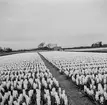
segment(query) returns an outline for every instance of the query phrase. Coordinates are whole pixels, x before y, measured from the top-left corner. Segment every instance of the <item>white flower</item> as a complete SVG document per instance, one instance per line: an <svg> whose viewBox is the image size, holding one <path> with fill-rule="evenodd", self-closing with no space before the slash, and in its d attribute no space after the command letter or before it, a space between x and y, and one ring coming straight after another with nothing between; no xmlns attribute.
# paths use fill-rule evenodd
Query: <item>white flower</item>
<svg viewBox="0 0 107 105"><path fill-rule="evenodd" d="M10 96L10 98L8 102L9 105L12 105L13 101L13 96Z"/></svg>
<svg viewBox="0 0 107 105"><path fill-rule="evenodd" d="M13 105L17 105L17 101L12 102L15 104Z"/></svg>
<svg viewBox="0 0 107 105"><path fill-rule="evenodd" d="M26 105L25 101L23 104L22 102L22 105Z"/></svg>
<svg viewBox="0 0 107 105"><path fill-rule="evenodd" d="M61 104L60 103L60 99L57 93L56 92L55 97L57 105Z"/></svg>
<svg viewBox="0 0 107 105"><path fill-rule="evenodd" d="M18 98L18 102L20 103L21 102L23 98L23 94L20 94Z"/></svg>
<svg viewBox="0 0 107 105"><path fill-rule="evenodd" d="M68 105L68 100L66 95L65 94L64 100L64 104L67 105Z"/></svg>
<svg viewBox="0 0 107 105"><path fill-rule="evenodd" d="M25 97L27 105L29 105L30 101L30 96L29 98L26 94L24 97Z"/></svg>
<svg viewBox="0 0 107 105"><path fill-rule="evenodd" d="M99 99L99 92L96 92L95 98L97 102Z"/></svg>
<svg viewBox="0 0 107 105"><path fill-rule="evenodd" d="M18 92L15 90L13 90L13 97L17 97L18 96Z"/></svg>
<svg viewBox="0 0 107 105"><path fill-rule="evenodd" d="M42 83L47 89L47 83L43 77L42 79Z"/></svg>
<svg viewBox="0 0 107 105"><path fill-rule="evenodd" d="M32 86L33 84L33 79L31 78L30 77L29 81Z"/></svg>
<svg viewBox="0 0 107 105"><path fill-rule="evenodd" d="M104 92L104 96L107 101L107 92Z"/></svg>
<svg viewBox="0 0 107 105"><path fill-rule="evenodd" d="M40 105L40 101L41 99L40 94L41 94L39 89L36 89L37 94L36 97L37 105Z"/></svg>
<svg viewBox="0 0 107 105"><path fill-rule="evenodd" d="M29 93L29 97L32 97L33 93L33 90L29 90L28 95Z"/></svg>
<svg viewBox="0 0 107 105"><path fill-rule="evenodd" d="M11 82L9 80L6 85L7 87L8 90L11 84Z"/></svg>
<svg viewBox="0 0 107 105"><path fill-rule="evenodd" d="M104 97L102 96L100 96L100 103L103 104L104 102Z"/></svg>

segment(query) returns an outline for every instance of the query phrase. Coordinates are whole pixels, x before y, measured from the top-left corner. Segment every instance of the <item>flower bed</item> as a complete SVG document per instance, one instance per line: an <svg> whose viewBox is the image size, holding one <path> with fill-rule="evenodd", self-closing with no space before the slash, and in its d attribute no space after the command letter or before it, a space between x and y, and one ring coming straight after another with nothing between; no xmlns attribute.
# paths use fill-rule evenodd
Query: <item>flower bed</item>
<svg viewBox="0 0 107 105"><path fill-rule="evenodd" d="M41 59L37 53L26 53L24 54L17 54L0 58L1 62L0 60L0 105L68 105L68 100L64 90L61 89L59 85L59 83L52 75L49 70L50 69L47 69L44 63Z"/></svg>
<svg viewBox="0 0 107 105"><path fill-rule="evenodd" d="M68 77L66 78L71 78L72 81L82 90L90 97L92 97L93 100L103 105L106 105L107 103L107 55L105 54L92 53L76 52L44 52L42 53L41 53L45 58L55 66L58 68L59 68L59 72L66 75Z"/></svg>

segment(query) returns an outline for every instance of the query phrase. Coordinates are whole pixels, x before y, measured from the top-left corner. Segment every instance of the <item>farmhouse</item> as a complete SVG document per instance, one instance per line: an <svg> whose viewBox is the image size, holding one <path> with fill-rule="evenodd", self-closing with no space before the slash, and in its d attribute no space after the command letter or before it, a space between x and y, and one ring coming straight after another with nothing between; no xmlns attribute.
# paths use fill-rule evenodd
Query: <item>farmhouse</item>
<svg viewBox="0 0 107 105"><path fill-rule="evenodd" d="M58 46L54 47L54 50L57 51L62 51L63 50L62 47Z"/></svg>
<svg viewBox="0 0 107 105"><path fill-rule="evenodd" d="M102 42L95 42L97 43L93 43L92 46L93 47L101 47L102 46Z"/></svg>

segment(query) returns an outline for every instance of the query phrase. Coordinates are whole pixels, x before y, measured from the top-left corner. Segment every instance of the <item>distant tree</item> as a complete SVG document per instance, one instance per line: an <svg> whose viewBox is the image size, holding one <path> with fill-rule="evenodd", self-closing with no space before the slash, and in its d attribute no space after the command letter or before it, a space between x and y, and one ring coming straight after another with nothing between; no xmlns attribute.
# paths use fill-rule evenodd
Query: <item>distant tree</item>
<svg viewBox="0 0 107 105"><path fill-rule="evenodd" d="M0 48L0 52L3 52L3 50L1 46Z"/></svg>
<svg viewBox="0 0 107 105"><path fill-rule="evenodd" d="M7 52L12 52L12 49L10 48L4 48L4 51Z"/></svg>
<svg viewBox="0 0 107 105"><path fill-rule="evenodd" d="M102 46L102 42L99 42L99 46L101 47Z"/></svg>

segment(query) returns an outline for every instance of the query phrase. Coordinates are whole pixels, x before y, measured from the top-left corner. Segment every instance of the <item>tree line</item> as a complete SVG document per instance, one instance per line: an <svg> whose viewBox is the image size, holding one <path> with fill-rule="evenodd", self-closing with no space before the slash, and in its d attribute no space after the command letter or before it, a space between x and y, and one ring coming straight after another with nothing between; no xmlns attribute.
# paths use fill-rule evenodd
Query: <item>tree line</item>
<svg viewBox="0 0 107 105"><path fill-rule="evenodd" d="M0 47L0 52L12 52L13 51L12 48L4 48Z"/></svg>

